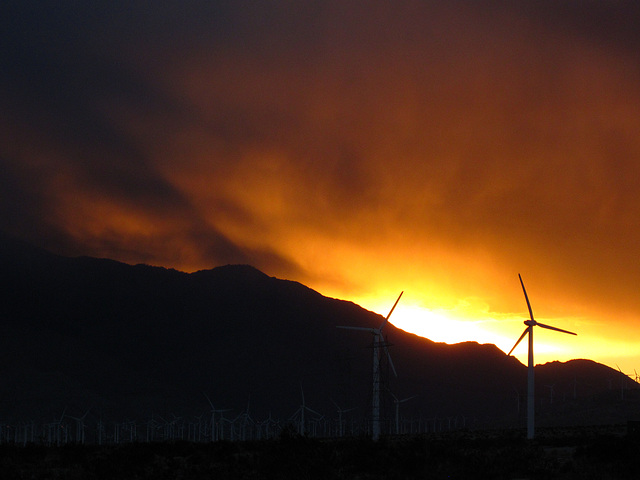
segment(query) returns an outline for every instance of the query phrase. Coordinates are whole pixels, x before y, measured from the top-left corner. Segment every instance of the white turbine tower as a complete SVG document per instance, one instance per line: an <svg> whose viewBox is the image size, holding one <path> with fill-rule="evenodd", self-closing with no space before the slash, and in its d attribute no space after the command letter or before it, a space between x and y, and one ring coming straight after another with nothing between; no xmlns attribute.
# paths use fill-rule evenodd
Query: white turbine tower
<svg viewBox="0 0 640 480"><path fill-rule="evenodd" d="M395 431L396 435L400 434L400 422L399 418L400 418L399 410L400 404L408 401L414 398L416 398L416 395L400 400L392 393L391 394L394 399L395 409Z"/></svg>
<svg viewBox="0 0 640 480"><path fill-rule="evenodd" d="M216 409L213 404L209 397L203 392L202 392L207 400L211 407L211 425L210 423L211 431L211 441L213 442L219 440L219 427L216 422L215 417L215 413L220 413L220 426L223 419L222 413L230 411L230 409Z"/></svg>
<svg viewBox="0 0 640 480"><path fill-rule="evenodd" d="M323 416L316 411L308 407L305 402L305 398L303 389L301 384L300 384L302 403L296 412L290 417L289 421L297 420L298 426L298 432L300 436L305 435L306 431L305 414L306 411L314 415L316 415L318 419Z"/></svg>
<svg viewBox="0 0 640 480"><path fill-rule="evenodd" d="M344 428L343 419L343 414L344 414L356 409L354 408L344 409L339 406L333 399L330 399L331 401L335 406L337 410L336 410L338 414L338 429L337 433L339 437L343 437L345 432Z"/></svg>
<svg viewBox="0 0 640 480"><path fill-rule="evenodd" d="M76 421L76 434L75 439L76 443L83 444L85 443L85 427L84 420L89 412L90 409L85 412L85 414L80 417L76 417L70 416L69 417Z"/></svg>
<svg viewBox="0 0 640 480"><path fill-rule="evenodd" d="M534 401L535 397L534 382L534 368L533 345L533 327L538 326L543 328L573 335L577 335L576 333L539 323L534 318L532 310L523 281L519 273L518 275L522 286L530 317L530 319L523 322L527 326L522 334L508 354L509 356L524 337L528 334L528 382L527 405L527 439L534 439L535 423L535 410Z"/></svg>
<svg viewBox="0 0 640 480"><path fill-rule="evenodd" d="M380 349L383 348L387 356L394 375L398 376L388 351L387 346L384 340L382 332L403 293L401 292L389 313L378 328L357 327L347 326L338 326L337 328L356 330L361 330L369 332L373 335L373 378L372 401L372 436L373 440L378 440L380 435L380 405L381 383L381 375L380 368L381 360Z"/></svg>

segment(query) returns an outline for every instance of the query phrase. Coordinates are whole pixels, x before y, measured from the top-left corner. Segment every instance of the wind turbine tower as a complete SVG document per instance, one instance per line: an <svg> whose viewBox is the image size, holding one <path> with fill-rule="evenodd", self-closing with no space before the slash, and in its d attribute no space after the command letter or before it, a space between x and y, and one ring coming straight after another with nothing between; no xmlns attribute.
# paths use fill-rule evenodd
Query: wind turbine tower
<svg viewBox="0 0 640 480"><path fill-rule="evenodd" d="M331 401L335 406L337 410L336 410L338 414L338 424L337 433L339 437L343 437L344 435L345 430L345 426L343 422L343 414L351 411L355 409L354 408L344 409L339 406L332 398Z"/></svg>
<svg viewBox="0 0 640 480"><path fill-rule="evenodd" d="M305 415L305 411L307 411L318 418L323 417L320 413L310 408L306 405L304 393L303 389L302 384L300 384L302 403L298 410L294 414L291 418L291 420L297 417L298 423L298 432L301 436L306 434L306 430Z"/></svg>
<svg viewBox="0 0 640 480"><path fill-rule="evenodd" d="M528 334L528 382L527 405L527 439L533 439L535 434L535 407L534 403L535 397L534 374L533 339L533 327L538 326L543 328L573 335L577 335L576 333L539 323L534 318L532 310L524 284L520 274L518 274L528 308L530 319L523 322L526 326L524 331L513 347L507 355L509 356L525 336Z"/></svg>
<svg viewBox="0 0 640 480"><path fill-rule="evenodd" d="M392 393L391 394L394 400L395 408L395 431L396 435L401 434L400 423L399 417L400 419L399 410L400 404L408 401L416 397L416 395L400 400Z"/></svg>
<svg viewBox="0 0 640 480"><path fill-rule="evenodd" d="M211 433L211 441L213 442L219 440L219 428L222 427L222 421L223 419L222 414L231 410L229 409L216 409L213 404L209 397L203 392L202 392L207 400L211 407L211 421L210 425ZM220 412L220 425L217 424L215 414Z"/></svg>
<svg viewBox="0 0 640 480"><path fill-rule="evenodd" d="M401 292L389 313L378 328L355 327L349 326L339 326L336 328L355 330L360 330L370 332L373 336L373 367L372 410L372 437L374 441L378 440L381 432L380 421L381 385L381 358L380 350L383 349L388 359L394 375L398 376L390 356L383 335L383 329L388 322L389 318L396 307L403 293Z"/></svg>

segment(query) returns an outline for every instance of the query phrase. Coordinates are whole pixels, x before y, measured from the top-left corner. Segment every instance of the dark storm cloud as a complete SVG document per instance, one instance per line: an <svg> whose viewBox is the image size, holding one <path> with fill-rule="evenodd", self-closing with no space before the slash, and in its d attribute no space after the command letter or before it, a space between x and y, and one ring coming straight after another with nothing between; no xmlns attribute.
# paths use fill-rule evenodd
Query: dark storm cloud
<svg viewBox="0 0 640 480"><path fill-rule="evenodd" d="M118 116L119 109L125 108L127 114L153 122L157 139L172 133L168 131L178 118L188 120L190 113L178 101L160 90L158 83L139 73L129 57L142 53L146 59L161 62L163 48L180 50L181 44L200 31L213 27L214 36L224 30L224 9L216 2L192 3L189 9L177 4L160 6L143 2L6 2L2 8L2 73L0 88L4 107L2 115L4 148L2 155L2 227L65 253L87 253L111 255L131 261L168 262L165 244L172 245L171 239L156 235L152 243L138 241L126 232L103 231L100 238L75 237L68 231L69 225L56 224L55 197L78 195L78 202L83 202L82 191L90 191L92 196L110 198L127 208L151 212L169 222L178 217L187 219L187 225L179 231L184 243L197 245L201 252L187 254L195 264L212 265L222 262L252 263L259 254L237 245L214 227L203 221L183 193L177 190L157 172L151 150ZM270 264L293 266L272 252L266 251ZM66 186L78 190L57 191L56 180L64 177ZM157 122L157 118L168 118L168 122ZM205 21L200 14L211 13Z"/></svg>
<svg viewBox="0 0 640 480"><path fill-rule="evenodd" d="M40 137L47 146L66 151L57 161L72 165L93 188L105 189L119 195L131 195L136 202L149 197L167 200L167 205L180 201L167 185L156 176L136 141L109 118L105 107L110 104L126 103L134 110L143 110L148 107L168 115L175 115L175 110L168 100L124 66L101 56L91 36L92 27L74 7L44 3L37 6L24 4L17 15L4 16L6 45L3 66L7 79L4 86L12 122L19 123L20 128L35 130L35 142Z"/></svg>
<svg viewBox="0 0 640 480"><path fill-rule="evenodd" d="M9 158L0 158L0 164L2 168L2 175L0 175L0 219L4 228L12 227L19 231L28 231L29 227L39 225L42 220L42 216L46 211L46 200L39 195L40 185L31 178L21 174L15 167L19 162ZM32 236L34 232L29 232Z"/></svg>
<svg viewBox="0 0 640 480"><path fill-rule="evenodd" d="M520 8L522 12L535 18L549 30L568 30L583 38L600 45L635 52L640 45L640 40L637 29L640 18L640 4L632 0L625 0L612 2L597 0L573 1L563 1L545 0L534 2L522 2Z"/></svg>

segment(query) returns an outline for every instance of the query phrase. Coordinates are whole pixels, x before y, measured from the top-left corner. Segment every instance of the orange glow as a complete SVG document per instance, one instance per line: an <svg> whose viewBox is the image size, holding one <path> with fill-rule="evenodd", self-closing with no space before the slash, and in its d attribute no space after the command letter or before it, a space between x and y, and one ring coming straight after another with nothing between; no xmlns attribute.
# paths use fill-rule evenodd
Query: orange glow
<svg viewBox="0 0 640 480"><path fill-rule="evenodd" d="M405 292L401 301L394 311L390 320L395 326L404 330L436 341L450 344L468 341L494 344L507 354L526 327L523 322L527 317L526 305L523 300L524 311L517 314L500 314L489 312L483 306L473 302L463 303L451 309L430 309L422 306L410 292ZM534 331L534 359L536 364L554 361L566 361L579 358L596 359L614 368L618 365L624 372L632 372L637 369L640 349L640 341L620 338L615 335L603 335L603 325L576 318L540 318L540 322L579 333L576 337L539 328ZM359 303L385 316L389 313L388 301L363 298ZM527 363L527 342L522 342L512 354L524 364Z"/></svg>
<svg viewBox="0 0 640 480"><path fill-rule="evenodd" d="M303 283L325 295L350 300L385 316L401 289L406 292L391 320L396 326L440 342L491 342L507 353L523 331L528 312L516 274L522 273L537 320L579 333L577 338L543 330L535 332L536 362L588 358L627 370L640 369L640 341L634 341L640 321L640 262L635 258L640 228L640 77L636 18L624 16L625 6L592 1L574 10L568 4L521 7L520 3L478 7L475 2L345 2L284 2L265 15L246 7L207 17L217 10L182 9L177 18L112 11L115 28L96 27L95 32L129 31L126 37L82 45L81 51L51 48L18 65L11 85L0 82L0 94L7 104L0 113L2 207L0 215L8 230L47 249L46 231L72 253L195 271L229 263L249 263L271 275ZM23 82L23 76L59 65L70 67ZM123 29L129 18L145 18L149 29ZM60 31L72 47L80 36ZM524 344L513 353L526 362ZM92 52L94 45L109 45L109 51ZM595 28L589 18L607 18ZM21 38L14 45L38 46ZM110 21L112 15L99 15L100 23Z"/></svg>

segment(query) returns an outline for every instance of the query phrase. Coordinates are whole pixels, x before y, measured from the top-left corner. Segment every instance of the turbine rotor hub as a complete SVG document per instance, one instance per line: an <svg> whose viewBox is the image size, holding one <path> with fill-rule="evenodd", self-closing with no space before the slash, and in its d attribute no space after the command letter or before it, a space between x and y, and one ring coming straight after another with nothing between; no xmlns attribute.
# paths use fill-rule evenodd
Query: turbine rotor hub
<svg viewBox="0 0 640 480"><path fill-rule="evenodd" d="M534 320L530 320L532 319L524 321L524 324L528 326L533 326L537 325L537 322Z"/></svg>

